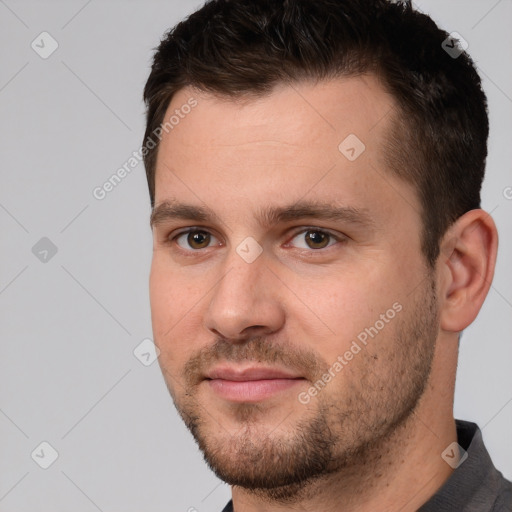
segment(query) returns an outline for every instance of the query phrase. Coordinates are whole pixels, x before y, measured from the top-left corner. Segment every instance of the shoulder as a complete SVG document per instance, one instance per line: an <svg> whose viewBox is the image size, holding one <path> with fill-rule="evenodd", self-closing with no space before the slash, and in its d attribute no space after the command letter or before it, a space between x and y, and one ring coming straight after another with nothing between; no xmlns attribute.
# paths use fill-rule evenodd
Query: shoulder
<svg viewBox="0 0 512 512"><path fill-rule="evenodd" d="M500 487L499 487L496 499L490 512L512 512L512 482L507 480L499 473L501 478L500 481Z"/></svg>

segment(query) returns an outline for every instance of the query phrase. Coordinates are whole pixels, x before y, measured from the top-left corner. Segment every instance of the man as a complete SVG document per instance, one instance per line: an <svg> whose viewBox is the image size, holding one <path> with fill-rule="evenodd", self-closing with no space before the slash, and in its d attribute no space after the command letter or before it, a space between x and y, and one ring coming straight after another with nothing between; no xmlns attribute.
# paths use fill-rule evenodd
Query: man
<svg viewBox="0 0 512 512"><path fill-rule="evenodd" d="M213 0L176 26L160 43L143 96L148 106L144 156L152 205L154 251L150 281L153 330L162 372L175 404L213 471L232 487L232 499L224 512L285 511L512 511L512 486L492 465L477 425L453 418L453 398L460 332L475 319L492 282L497 248L497 231L491 216L480 209L480 188L484 173L488 127L486 100L471 58L427 16L414 11L410 4L375 0Z"/></svg>

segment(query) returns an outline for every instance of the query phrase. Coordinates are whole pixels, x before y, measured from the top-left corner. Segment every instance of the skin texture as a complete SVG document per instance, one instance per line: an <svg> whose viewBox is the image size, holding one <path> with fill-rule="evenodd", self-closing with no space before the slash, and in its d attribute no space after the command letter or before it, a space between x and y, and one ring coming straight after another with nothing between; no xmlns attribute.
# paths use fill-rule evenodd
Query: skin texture
<svg viewBox="0 0 512 512"><path fill-rule="evenodd" d="M150 285L154 340L160 350L159 364L177 408L216 474L232 485L236 512L271 510L416 511L453 472L440 455L457 438L452 410L459 332L474 320L492 281L497 243L495 224L483 210L474 210L461 217L445 235L436 267L430 270L421 251L421 209L415 190L385 169L382 146L396 106L374 76L364 76L323 82L279 85L266 97L227 99L189 88L178 91L168 108L169 115L194 96L198 106L161 139L156 170L156 207L166 201L210 208L217 218L198 220L154 215L154 248ZM225 399L205 378L218 365L239 369L257 366L279 368L299 377L291 386L258 401ZM269 207L284 207L300 202L321 202L349 208L353 214L337 220L308 217L267 224L260 222L261 212ZM337 147L351 133L365 144L365 150L352 162ZM236 250L247 237L253 237L263 252L249 264ZM299 400L331 368L331 379L306 402ZM363 345L357 336L373 325L377 332ZM341 370L332 370L340 355L345 359ZM183 234L185 229L196 228L196 239ZM366 222L356 222L354 211L362 212ZM345 358L355 342L361 350ZM313 248L307 244L308 229L313 233Z"/></svg>

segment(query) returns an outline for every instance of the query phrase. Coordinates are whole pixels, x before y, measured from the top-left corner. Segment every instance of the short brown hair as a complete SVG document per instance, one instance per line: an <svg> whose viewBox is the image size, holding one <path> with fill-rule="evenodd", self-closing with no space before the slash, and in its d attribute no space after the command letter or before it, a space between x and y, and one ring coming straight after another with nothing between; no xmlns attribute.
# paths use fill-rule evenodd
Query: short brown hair
<svg viewBox="0 0 512 512"><path fill-rule="evenodd" d="M442 45L450 35L439 28L430 17L413 9L410 1L394 2L386 0L212 0L166 33L155 53L151 71L144 90L144 100L147 106L147 123L144 141L146 148L153 132L160 126L173 95L186 86L231 97L269 94L276 83L354 76L364 73L374 73L394 98L399 109L393 117L393 128L387 136L385 152L387 166L394 173L415 186L419 196L423 221L422 248L428 263L433 266L439 254L439 242L448 227L465 212L480 207L480 190L484 175L489 127L486 98L473 62L466 53L450 54ZM155 198L155 169L159 141L143 155L152 206Z"/></svg>

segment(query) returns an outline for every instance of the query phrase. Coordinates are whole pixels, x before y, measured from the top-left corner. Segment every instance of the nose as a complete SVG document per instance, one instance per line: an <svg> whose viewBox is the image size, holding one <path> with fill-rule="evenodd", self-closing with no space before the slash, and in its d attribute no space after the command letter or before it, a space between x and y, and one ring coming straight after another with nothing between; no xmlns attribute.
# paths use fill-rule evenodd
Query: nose
<svg viewBox="0 0 512 512"><path fill-rule="evenodd" d="M254 336L269 335L281 329L285 320L285 313L282 300L282 286L274 274L267 266L263 252L252 264L245 261L234 251L226 262L224 275L213 289L212 296L204 316L205 327L216 335L235 342L242 341Z"/></svg>

